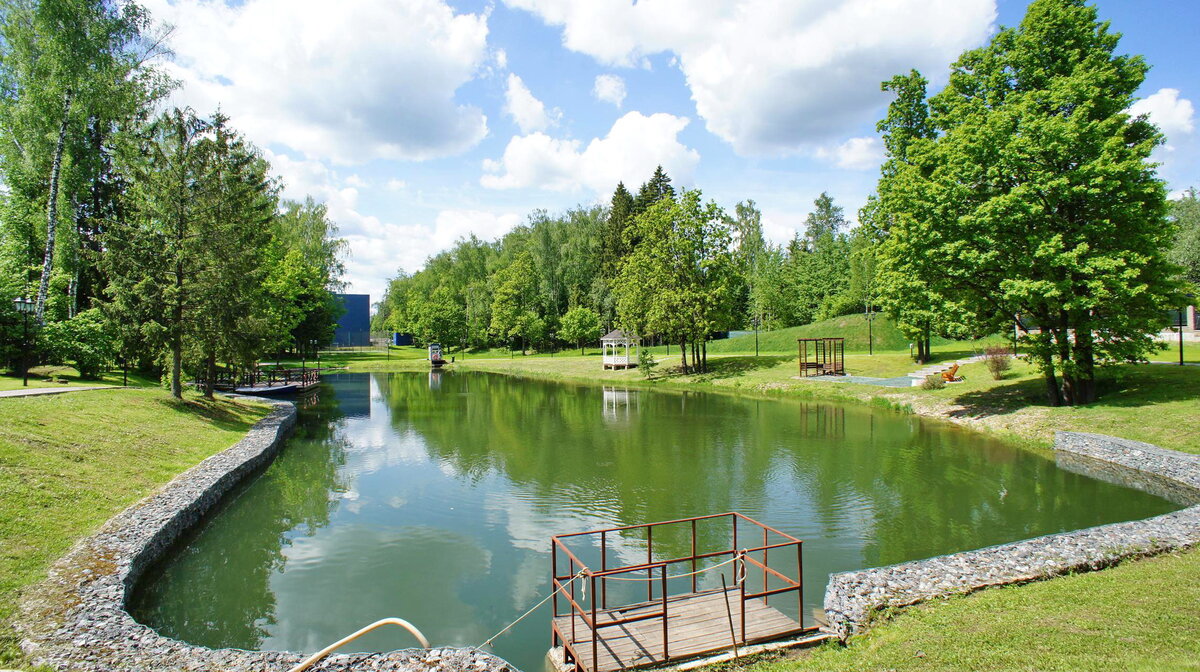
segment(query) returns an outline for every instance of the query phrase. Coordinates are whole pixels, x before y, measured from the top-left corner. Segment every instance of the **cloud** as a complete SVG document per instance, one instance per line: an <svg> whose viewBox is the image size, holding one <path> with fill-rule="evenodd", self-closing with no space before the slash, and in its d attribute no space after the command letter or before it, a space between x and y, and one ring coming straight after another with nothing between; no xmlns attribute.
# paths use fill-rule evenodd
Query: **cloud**
<svg viewBox="0 0 1200 672"><path fill-rule="evenodd" d="M618 119L604 138L594 138L583 150L579 140L553 138L543 133L512 137L500 160L485 160L481 185L491 189L511 189L532 187L560 191L586 188L599 195L609 194L620 180L632 188L649 178L656 165L662 165L677 185L690 185L700 157L698 152L680 143L676 137L690 123L687 118L660 113L647 116L633 110Z"/></svg>
<svg viewBox="0 0 1200 672"><path fill-rule="evenodd" d="M602 74L595 78L593 93L597 100L605 102L610 102L618 108L620 108L626 96L626 86L624 81L620 76L609 74Z"/></svg>
<svg viewBox="0 0 1200 672"><path fill-rule="evenodd" d="M818 158L829 161L841 168L849 170L866 170L877 169L882 163L884 156L882 144L877 137L853 137L838 145L817 148L813 154Z"/></svg>
<svg viewBox="0 0 1200 672"><path fill-rule="evenodd" d="M1171 88L1162 88L1155 93L1134 103L1128 111L1132 116L1148 115L1150 119L1167 137L1169 141L1183 135L1191 134L1194 129L1194 108L1191 101L1180 97L1180 90Z"/></svg>
<svg viewBox="0 0 1200 672"><path fill-rule="evenodd" d="M285 184L283 197L299 201L308 195L327 206L329 217L338 225L340 235L347 241L349 249L344 280L348 283L350 291L370 294L373 302L381 299L387 278L392 277L400 267L411 272L421 268L428 257L447 248L455 239L473 234L485 239L497 238L516 226L522 220L517 212L468 209L448 209L439 211L430 221L411 221L399 224L361 213L359 206L359 190L349 184L354 176L344 179L322 162L296 158L266 150L264 155Z"/></svg>
<svg viewBox="0 0 1200 672"><path fill-rule="evenodd" d="M504 111L511 116L524 134L544 130L554 123L541 100L536 98L518 75L510 73L507 80Z"/></svg>
<svg viewBox="0 0 1200 672"><path fill-rule="evenodd" d="M404 189L408 184L403 180L393 178L386 181L385 188L389 191L398 191Z"/></svg>
<svg viewBox="0 0 1200 672"><path fill-rule="evenodd" d="M777 156L812 150L848 133L876 116L887 100L878 87L881 81L913 68L936 74L965 49L984 42L996 19L995 0L729 0L698 3L687 0L663 0L637 3L552 0L504 0L508 5L532 12L548 24L563 27L563 45L609 66L637 67L661 52L677 59L698 111L708 130L730 143L738 154Z"/></svg>
<svg viewBox="0 0 1200 672"><path fill-rule="evenodd" d="M145 4L156 18L175 27L170 43L178 57L165 70L183 84L174 101L207 113L220 106L237 127L260 144L277 143L310 157L355 164L377 158L417 160L458 154L476 145L487 134L487 119L479 108L458 103L456 94L489 60L486 14L457 14L441 0L412 0L401 4L384 0L364 0L334 5L316 0L247 0L234 6L211 0L148 0Z"/></svg>

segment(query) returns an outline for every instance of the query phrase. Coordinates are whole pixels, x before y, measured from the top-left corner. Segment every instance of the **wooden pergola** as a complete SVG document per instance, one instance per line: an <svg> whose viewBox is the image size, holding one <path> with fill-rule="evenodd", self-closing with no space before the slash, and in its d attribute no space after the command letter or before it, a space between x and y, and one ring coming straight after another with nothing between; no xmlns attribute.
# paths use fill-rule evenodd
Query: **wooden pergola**
<svg viewBox="0 0 1200 672"><path fill-rule="evenodd" d="M844 362L844 338L838 337L822 337L820 338L804 338L798 339L798 349L800 373L803 376L818 375L845 375ZM810 358L810 345L812 349Z"/></svg>
<svg viewBox="0 0 1200 672"><path fill-rule="evenodd" d="M603 369L629 368L637 366L637 350L640 345L639 339L633 335L627 335L623 331L616 329L601 337L601 343L603 351Z"/></svg>

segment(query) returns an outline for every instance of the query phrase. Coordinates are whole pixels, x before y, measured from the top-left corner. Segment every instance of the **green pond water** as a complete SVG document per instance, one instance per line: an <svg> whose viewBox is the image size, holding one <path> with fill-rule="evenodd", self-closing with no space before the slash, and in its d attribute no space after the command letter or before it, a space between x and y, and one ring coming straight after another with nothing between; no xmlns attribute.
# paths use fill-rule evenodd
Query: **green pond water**
<svg viewBox="0 0 1200 672"><path fill-rule="evenodd" d="M1089 526L1147 517L1179 508L1163 499L1058 469L1051 459L951 426L870 407L580 386L451 371L442 373L347 374L328 377L301 409L295 433L274 463L236 490L140 582L130 608L136 618L167 636L210 647L314 651L377 619L395 615L415 623L435 645L479 645L550 592L549 538L557 534L736 510L804 540L805 624L820 605L829 573L895 563ZM526 672L541 670L550 639L548 604L499 639L492 649ZM371 634L349 650L385 650L415 646L414 638L398 630ZM644 541L617 537L610 552L631 563L645 559ZM655 537L655 553L686 555L686 534ZM609 602L635 601L645 587L627 584L610 588ZM730 540L715 528L701 532L708 547L728 547ZM711 571L701 584L720 586L720 576Z"/></svg>

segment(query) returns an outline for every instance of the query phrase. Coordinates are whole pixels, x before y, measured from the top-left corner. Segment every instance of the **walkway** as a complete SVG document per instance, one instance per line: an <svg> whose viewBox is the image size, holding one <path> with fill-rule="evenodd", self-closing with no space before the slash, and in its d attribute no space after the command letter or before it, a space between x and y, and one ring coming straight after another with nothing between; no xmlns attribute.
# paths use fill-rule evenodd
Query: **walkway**
<svg viewBox="0 0 1200 672"><path fill-rule="evenodd" d="M81 391L109 389L119 389L121 386L78 386L74 387L25 388L12 390L0 391L0 398L52 395Z"/></svg>

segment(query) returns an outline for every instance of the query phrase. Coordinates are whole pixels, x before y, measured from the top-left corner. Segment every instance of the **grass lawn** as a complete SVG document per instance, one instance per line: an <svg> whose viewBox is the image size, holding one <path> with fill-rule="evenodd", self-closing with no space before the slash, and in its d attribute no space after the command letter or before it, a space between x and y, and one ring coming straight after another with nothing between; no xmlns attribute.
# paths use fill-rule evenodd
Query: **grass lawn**
<svg viewBox="0 0 1200 672"><path fill-rule="evenodd" d="M742 666L727 665L755 672L819 672L1013 670L1108 672L1114 670L1200 670L1200 640L1195 636L1200 619L1200 550L1129 562L1101 572L1080 574L1023 586L992 589L907 609L890 621L850 640L849 646L830 645Z"/></svg>
<svg viewBox="0 0 1200 672"><path fill-rule="evenodd" d="M125 389L25 398L0 399L0 668L23 663L11 622L21 588L43 579L49 565L79 538L90 533L110 517L210 455L236 443L254 422L268 414L267 406L221 399L207 401L198 395L188 395L183 402L176 402L162 389Z"/></svg>
<svg viewBox="0 0 1200 672"><path fill-rule="evenodd" d="M82 379L77 370L68 366L40 366L31 368L27 388L105 386L121 386L124 380L121 370L104 372L99 379ZM23 389L23 377L10 372L0 375L0 391ZM129 387L155 386L159 381L145 378L131 371L128 376Z"/></svg>

